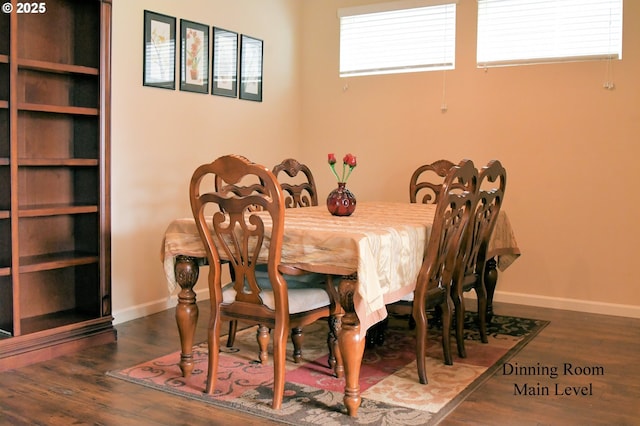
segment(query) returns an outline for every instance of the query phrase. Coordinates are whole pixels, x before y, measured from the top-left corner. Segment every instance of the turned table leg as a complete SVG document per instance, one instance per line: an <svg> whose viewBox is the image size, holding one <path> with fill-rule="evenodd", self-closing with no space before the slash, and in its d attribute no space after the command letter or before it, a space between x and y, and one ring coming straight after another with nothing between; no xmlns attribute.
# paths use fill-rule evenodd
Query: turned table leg
<svg viewBox="0 0 640 426"><path fill-rule="evenodd" d="M177 256L174 270L176 279L181 289L178 295L178 302L175 315L179 333L181 345L181 357L179 365L182 372L183 377L189 377L194 367L193 353L192 349L199 311L196 302L196 294L193 290L198 278L199 272L199 268L196 258L180 255Z"/></svg>
<svg viewBox="0 0 640 426"><path fill-rule="evenodd" d="M338 342L339 348L344 364L345 386L344 396L343 400L349 416L356 417L361 401L359 381L359 377L365 346L366 339L360 336L360 323L355 311L353 301L353 296L357 285L357 281L344 279L340 282L339 289L339 293L341 305L344 311L344 315L341 320L341 326L338 330Z"/></svg>
<svg viewBox="0 0 640 426"><path fill-rule="evenodd" d="M331 303L330 308L330 315L328 319L329 331L327 338L327 343L329 351L328 358L328 365L334 373L337 378L344 378L344 363L340 351L338 341L338 331L341 326L341 320L344 314L344 312L340 304L340 297L337 290L334 285L334 276L330 275L327 275L327 291L330 296Z"/></svg>
<svg viewBox="0 0 640 426"><path fill-rule="evenodd" d="M329 324L329 331L327 339L327 343L329 351L328 358L328 366L334 373L337 378L341 378L344 377L344 362L341 355L338 344L338 331L341 326L341 322L342 314L338 317L334 316L330 316L328 320Z"/></svg>
<svg viewBox="0 0 640 426"><path fill-rule="evenodd" d="M487 324L490 324L493 316L493 306L492 306L494 294L497 283L498 276L497 265L495 258L491 258L486 261L484 281L487 294L487 314L486 318Z"/></svg>

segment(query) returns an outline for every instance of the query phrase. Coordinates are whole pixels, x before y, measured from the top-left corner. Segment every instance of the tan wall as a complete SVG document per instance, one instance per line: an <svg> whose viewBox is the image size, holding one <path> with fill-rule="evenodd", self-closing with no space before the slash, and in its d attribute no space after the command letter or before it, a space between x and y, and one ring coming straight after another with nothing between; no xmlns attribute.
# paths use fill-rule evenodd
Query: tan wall
<svg viewBox="0 0 640 426"><path fill-rule="evenodd" d="M625 1L623 60L613 62L615 91L604 90L606 62L588 62L482 69L475 67L476 0L460 0L458 7L456 69L446 72L446 114L440 111L443 94L443 72L436 72L347 78L338 78L339 38L338 8L375 2L375 0L304 1L303 76L303 156L312 166L325 193L335 185L324 163L327 152L357 154L359 164L348 184L360 200L408 200L408 179L415 166L441 158L456 160L470 158L480 165L493 158L500 159L509 171L505 205L524 255L500 276L498 299L591 309L591 303L628 305L607 307L612 311L638 315L640 304L640 287L635 273L640 233L636 211L639 207L636 185L640 180L640 167L635 163L640 151L640 26L631 22L640 16L640 1Z"/></svg>
<svg viewBox="0 0 640 426"><path fill-rule="evenodd" d="M168 295L159 257L161 237L172 218L191 215L187 193L191 173L199 165L227 153L241 153L256 161L273 164L288 155L298 155L299 149L301 95L299 88L300 23L301 3L295 0L262 1L258 0L198 0L182 1L160 0L113 0L113 25L112 216L112 240L113 308L117 315L116 321L158 310ZM188 92L142 87L142 57L143 13L144 9L209 25L214 25L265 40L263 103Z"/></svg>
<svg viewBox="0 0 640 426"><path fill-rule="evenodd" d="M524 255L500 276L498 299L537 304L640 315L640 292L633 275L640 229L636 222L637 190L626 182L640 182L640 167L634 165L619 171L613 169L640 155L640 26L630 24L640 13L640 2L625 1L624 59L613 64L616 90L604 91L606 64L598 61L478 70L475 66L476 1L459 0L456 69L446 73L446 113L441 112L444 73L435 72L340 79L338 75L339 30L336 9L377 0L189 0L114 0L113 42L112 214L114 311L118 322L170 306L159 257L160 238L172 218L190 215L186 190L194 167L228 152L237 152L268 165L292 154L313 166L321 199L336 185L324 161L328 152L357 154L359 163L348 184L361 200L408 200L408 177L417 165L441 158L457 160L467 156L480 165L495 157L502 160L510 173L505 205ZM245 33L265 40L264 102L258 103L142 86L142 28L145 9ZM196 289L205 289L202 276Z"/></svg>

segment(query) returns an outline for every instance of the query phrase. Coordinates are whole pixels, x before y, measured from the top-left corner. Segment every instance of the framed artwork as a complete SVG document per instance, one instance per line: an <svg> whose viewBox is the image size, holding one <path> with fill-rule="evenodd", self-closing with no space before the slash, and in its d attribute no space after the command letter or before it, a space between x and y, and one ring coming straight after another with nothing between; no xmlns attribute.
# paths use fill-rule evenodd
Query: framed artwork
<svg viewBox="0 0 640 426"><path fill-rule="evenodd" d="M143 66L143 85L168 89L175 89L176 26L176 18L169 16L145 10L144 13L144 30L143 53L144 57Z"/></svg>
<svg viewBox="0 0 640 426"><path fill-rule="evenodd" d="M212 68L213 72L212 83L212 94L231 97L237 97L238 37L238 33L215 27L213 29L213 51Z"/></svg>
<svg viewBox="0 0 640 426"><path fill-rule="evenodd" d="M209 26L182 19L180 21L181 30L180 57L180 90L202 93L208 93L209 89Z"/></svg>
<svg viewBox="0 0 640 426"><path fill-rule="evenodd" d="M263 69L263 41L243 34L241 37L240 70L240 99L262 102L262 87L263 83L262 79Z"/></svg>

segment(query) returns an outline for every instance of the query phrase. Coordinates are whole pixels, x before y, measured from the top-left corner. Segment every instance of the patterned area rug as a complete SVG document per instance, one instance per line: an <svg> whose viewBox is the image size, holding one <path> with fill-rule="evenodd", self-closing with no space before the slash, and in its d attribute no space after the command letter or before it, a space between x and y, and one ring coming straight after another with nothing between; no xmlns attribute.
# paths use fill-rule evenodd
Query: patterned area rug
<svg viewBox="0 0 640 426"><path fill-rule="evenodd" d="M344 379L335 379L327 365L327 325L322 321L304 329L303 362L297 365L288 359L284 400L282 410L276 411L270 408L272 397L272 364L262 365L257 360L257 347L254 328L238 332L234 348L226 348L226 338L222 338L219 372L215 395L210 396L203 393L207 374L207 342L194 346L195 369L188 381L181 377L178 351L123 370L107 372L108 375L162 391L202 401L209 404L240 410L248 414L298 426L305 425L432 425L441 420L526 344L549 323L545 321L495 315L489 330L489 344L481 344L479 333L475 332L475 315L468 312L465 331L467 358L454 357L454 365L444 366L437 324L429 333L427 368L428 384L423 386L418 382L414 346L415 339L413 331L408 328L406 318L391 318L384 345L366 348L360 378L362 400L357 419L347 416L343 403ZM455 341L452 335L452 350L456 356ZM289 357L293 350L289 342Z"/></svg>

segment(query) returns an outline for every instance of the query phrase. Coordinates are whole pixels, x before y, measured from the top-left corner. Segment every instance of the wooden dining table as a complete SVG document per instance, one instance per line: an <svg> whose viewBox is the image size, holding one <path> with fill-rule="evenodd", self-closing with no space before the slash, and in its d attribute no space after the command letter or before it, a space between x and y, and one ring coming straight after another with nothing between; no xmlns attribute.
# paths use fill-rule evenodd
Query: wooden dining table
<svg viewBox="0 0 640 426"><path fill-rule="evenodd" d="M387 317L386 305L399 300L414 290L435 215L435 204L388 202L359 202L352 216L332 216L325 206L289 209L285 210L285 223L282 262L307 271L333 275L338 283L338 293L344 314L338 334L338 342L343 361L345 382L344 403L350 416L356 416L360 401L359 375L365 346L366 330ZM179 288L176 318L181 340L181 354L180 367L184 376L188 378L193 368L192 347L198 316L194 286L197 280L200 266L206 265L206 253L193 218L180 218L171 222L166 230L161 247L161 255L169 292ZM506 214L502 210L490 242L488 268L504 270L521 254ZM495 283L488 282L488 293L492 296Z"/></svg>

